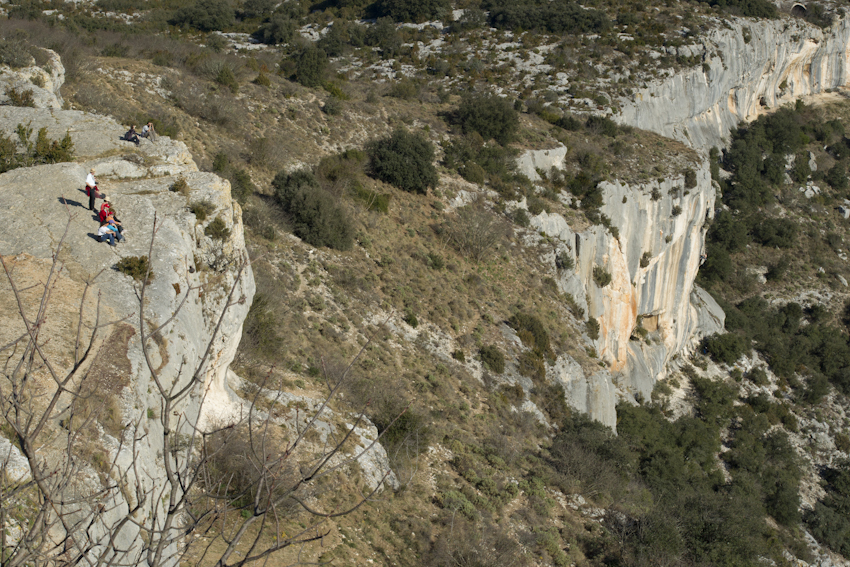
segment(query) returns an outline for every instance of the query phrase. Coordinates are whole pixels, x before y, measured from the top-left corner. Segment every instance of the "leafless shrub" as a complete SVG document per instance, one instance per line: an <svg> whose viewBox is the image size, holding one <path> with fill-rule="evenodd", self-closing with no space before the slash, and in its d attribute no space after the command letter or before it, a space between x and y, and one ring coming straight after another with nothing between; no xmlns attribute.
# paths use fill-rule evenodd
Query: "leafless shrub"
<svg viewBox="0 0 850 567"><path fill-rule="evenodd" d="M59 293L64 234L43 279L37 284L20 286L10 258L0 257L7 285L0 290L19 311L13 339L0 347L0 424L29 465L30 477L0 474L0 538L4 565L130 565L243 564L267 560L275 551L324 538L323 521L355 510L378 489L328 513L321 510L321 500L310 499L318 485L372 449L378 440L351 457L340 452L364 417L362 413L336 437L305 452L306 441L334 395L343 387L351 366L341 369L324 401L285 438L273 420L277 412L274 400L263 399L266 383L258 385L244 407L244 415L233 423L201 429L187 414L199 415L204 403L206 381L217 336L229 309L241 302L237 290L246 264L233 268L233 285L225 292L207 349L195 360L184 360L176 374L164 374L160 358L166 334L187 301L200 291L187 280L174 313L155 328L146 318L148 283L137 283L138 312L119 321L103 321L99 295L92 298L96 276L83 285L73 335L66 340L52 333L52 300L61 294L64 304L74 299ZM141 408L137 415L103 417L109 406L108 389L110 372L93 361L102 333L124 333L115 344L126 344L130 333L136 333L150 380L149 392L158 407ZM162 473L155 479L140 461L143 447L157 451ZM99 444L97 422L109 424L118 446L108 450ZM281 522L298 507L301 527L284 533ZM148 256L155 258L155 240L160 224L155 218ZM188 546L189 536L201 530L206 537ZM24 511L22 517L8 515L13 508ZM192 401L197 412L186 411ZM116 418L125 423L119 432ZM13 524L18 532L9 537Z"/></svg>
<svg viewBox="0 0 850 567"><path fill-rule="evenodd" d="M239 104L230 94L222 92L211 92L207 86L193 79L185 78L181 81L170 81L168 87L171 91L175 104L187 113L195 117L203 119L223 127L232 127L238 125L241 109Z"/></svg>
<svg viewBox="0 0 850 567"><path fill-rule="evenodd" d="M487 209L482 199L478 199L472 203L458 209L454 218L450 219L444 226L445 233L452 245L463 255L478 263L489 257L508 234L509 229L505 222Z"/></svg>
<svg viewBox="0 0 850 567"><path fill-rule="evenodd" d="M430 566L450 565L460 567L481 567L500 566L523 567L530 563L529 559L523 552L518 542L502 528L487 522L482 525L477 525L453 513L449 520L449 529L443 532L434 544L424 564Z"/></svg>

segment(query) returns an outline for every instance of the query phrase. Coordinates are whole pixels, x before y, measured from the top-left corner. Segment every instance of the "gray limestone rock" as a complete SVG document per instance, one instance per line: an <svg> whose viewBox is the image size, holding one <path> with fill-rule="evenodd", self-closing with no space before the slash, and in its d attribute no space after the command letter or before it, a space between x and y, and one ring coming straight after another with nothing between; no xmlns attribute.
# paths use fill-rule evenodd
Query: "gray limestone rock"
<svg viewBox="0 0 850 567"><path fill-rule="evenodd" d="M20 93L31 92L35 108L51 108L58 109L62 107L62 98L60 94L60 88L64 81L65 72L59 56L53 51L46 49L42 49L48 59L46 64L42 67L37 66L33 58L31 65L23 68L15 69L5 65L0 65L0 104L10 104L10 99L6 92L12 88Z"/></svg>
<svg viewBox="0 0 850 567"><path fill-rule="evenodd" d="M538 170L548 173L552 168L563 169L564 163L564 159L569 149L565 146L560 146L555 148L546 150L529 150L520 155L517 159L517 163L518 171L526 176L532 181L539 181L541 177Z"/></svg>
<svg viewBox="0 0 850 567"><path fill-rule="evenodd" d="M634 187L617 181L602 183L604 204L601 210L618 230L618 239L601 224L576 233L559 214L542 213L531 219L531 226L555 242L556 251L566 251L576 262L573 270L553 270L560 290L572 295L577 305L600 323L599 338L591 344L616 378L616 389L610 376L584 377L576 367L567 365L554 372L561 376L569 404L611 427L615 424L614 408L618 395L630 399L641 396L648 399L656 382L666 374L666 366L674 355L693 347L695 338L715 328L717 320L722 330L723 313L709 296L693 285L703 255L706 220L713 217L715 192L706 164L695 166L697 186L686 192L681 190L684 181L679 176ZM630 340L639 316L653 333L652 345ZM602 269L611 275L611 282L600 288L594 276L594 269Z"/></svg>
<svg viewBox="0 0 850 567"><path fill-rule="evenodd" d="M616 431L616 414L615 409L617 397L617 392L609 372L602 370L590 376L585 375L580 365L568 355L560 355L552 366L547 366L547 381L560 384L564 389L567 402L572 408L587 414L593 419L611 428Z"/></svg>
<svg viewBox="0 0 850 567"><path fill-rule="evenodd" d="M695 67L656 81L627 99L621 99L622 113L614 118L622 123L657 132L699 148L721 147L730 130L743 121L750 121L769 109L794 101L801 96L823 93L827 90L845 86L850 68L846 54L850 45L850 18L842 18L833 26L823 30L800 19L781 19L771 20L733 19L728 27L719 27L709 32L693 47L709 68ZM749 34L744 33L745 26L749 28Z"/></svg>
<svg viewBox="0 0 850 567"><path fill-rule="evenodd" d="M133 450L105 436L105 445L111 448L119 466L128 473L128 483L139 482L145 490L157 486L163 479L161 421L144 417L145 408L160 408L159 399L151 385L137 329L141 314L149 326L161 324L174 315L158 348L148 350L165 383L185 384L191 377L194 366L211 342L209 361L200 372L199 393L177 409L182 414L184 426L201 420L205 412L233 402L226 382L228 369L240 340L243 323L254 293L253 277L249 266L237 281L238 267L247 259L239 205L231 199L229 183L211 174L198 172L184 144L167 140L141 148L139 160L127 159L113 150L122 146L110 136L118 131L113 120L77 112L0 107L0 129L11 131L18 122L47 125L53 134L70 130L83 156L114 155L82 163L64 163L12 170L0 176L0 254L15 265L16 277L36 279L49 267L60 240L65 239L59 256L63 265L54 302L55 317L61 322L65 309L76 309L83 281L94 279L94 294L101 293L103 315L110 320L126 319L125 323L103 329L106 335L119 337L120 350L126 350L128 384L123 393L127 436L136 433L141 440ZM83 189L86 172L94 166L100 186L112 201L128 236L125 241L112 248L95 237L99 225ZM152 266L155 277L146 290L145 311L139 315L138 283L114 268L122 257L148 255L156 221ZM219 242L208 236L186 205L197 199L209 200L215 207L207 222L221 216L231 233ZM174 177L154 177L151 168L157 165L179 166L185 172L190 189L187 195L168 191ZM122 493L113 491L107 497L114 504L102 518L106 524L118 517L127 506ZM134 528L121 531L122 544L131 547L138 531ZM235 284L234 302L219 320L231 286ZM144 418L138 422L147 433L133 431L139 410ZM60 345L67 340L58 333L51 344ZM141 177L144 172L144 180L127 180L118 177ZM98 484L96 473L85 483ZM59 351L56 360L67 363Z"/></svg>

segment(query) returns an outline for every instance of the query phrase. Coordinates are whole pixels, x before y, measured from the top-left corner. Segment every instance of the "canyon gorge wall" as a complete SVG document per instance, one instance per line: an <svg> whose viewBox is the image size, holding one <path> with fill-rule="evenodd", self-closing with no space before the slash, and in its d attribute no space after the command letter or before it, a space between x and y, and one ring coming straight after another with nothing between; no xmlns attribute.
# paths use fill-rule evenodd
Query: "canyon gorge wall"
<svg viewBox="0 0 850 567"><path fill-rule="evenodd" d="M848 79L848 49L850 45L850 18L839 19L830 28L822 29L799 19L786 16L776 20L733 19L700 36L698 43L667 50L674 56L700 56L703 64L681 70L669 77L655 81L638 90L630 97L620 100L621 112L614 117L618 122L659 133L698 148L722 147L730 130L739 124L757 118L761 113L808 95L819 95L846 86Z"/></svg>

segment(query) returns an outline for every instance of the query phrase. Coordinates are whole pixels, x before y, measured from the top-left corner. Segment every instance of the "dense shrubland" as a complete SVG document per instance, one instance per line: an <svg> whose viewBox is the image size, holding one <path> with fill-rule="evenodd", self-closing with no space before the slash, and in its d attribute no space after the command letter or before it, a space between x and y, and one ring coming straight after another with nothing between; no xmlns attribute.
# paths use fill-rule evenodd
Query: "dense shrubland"
<svg viewBox="0 0 850 567"><path fill-rule="evenodd" d="M833 389L843 396L850 395L850 345L842 305L780 299L804 281L812 281L814 286L837 286L842 269L838 260L844 249L843 228L832 219L835 207L848 197L847 167L850 154L841 107L818 109L798 102L795 107L786 107L733 131L730 146L722 152L711 150L712 176L721 187L723 207L718 211L707 235L707 259L700 272L699 281L711 290L726 314L726 334L706 338L703 350L717 361L732 365L754 348L780 380L772 401L766 394L750 395L730 430L736 436L723 458L742 486L757 487L762 496L762 506L778 523L793 527L803 522L818 541L844 554L848 523L839 517L850 491L844 482L845 464L827 468L822 474L827 496L801 517L797 497L801 469L781 429L772 428L777 424L794 433L799 425L789 406L798 414L817 407ZM759 288L747 268L755 262L766 264L766 285ZM763 368L736 377L759 387L769 383ZM808 198L800 193L809 184L821 190ZM720 175L721 167L731 174L727 179Z"/></svg>

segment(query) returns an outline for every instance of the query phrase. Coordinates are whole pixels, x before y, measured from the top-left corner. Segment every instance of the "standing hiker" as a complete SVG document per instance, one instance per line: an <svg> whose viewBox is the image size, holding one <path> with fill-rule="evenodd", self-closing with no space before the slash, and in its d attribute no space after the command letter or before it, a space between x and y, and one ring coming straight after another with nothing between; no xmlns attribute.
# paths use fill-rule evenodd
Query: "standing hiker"
<svg viewBox="0 0 850 567"><path fill-rule="evenodd" d="M94 174L94 169L92 168L86 178L86 193L89 197L89 209L95 212L96 198L104 198L104 195L99 192Z"/></svg>

